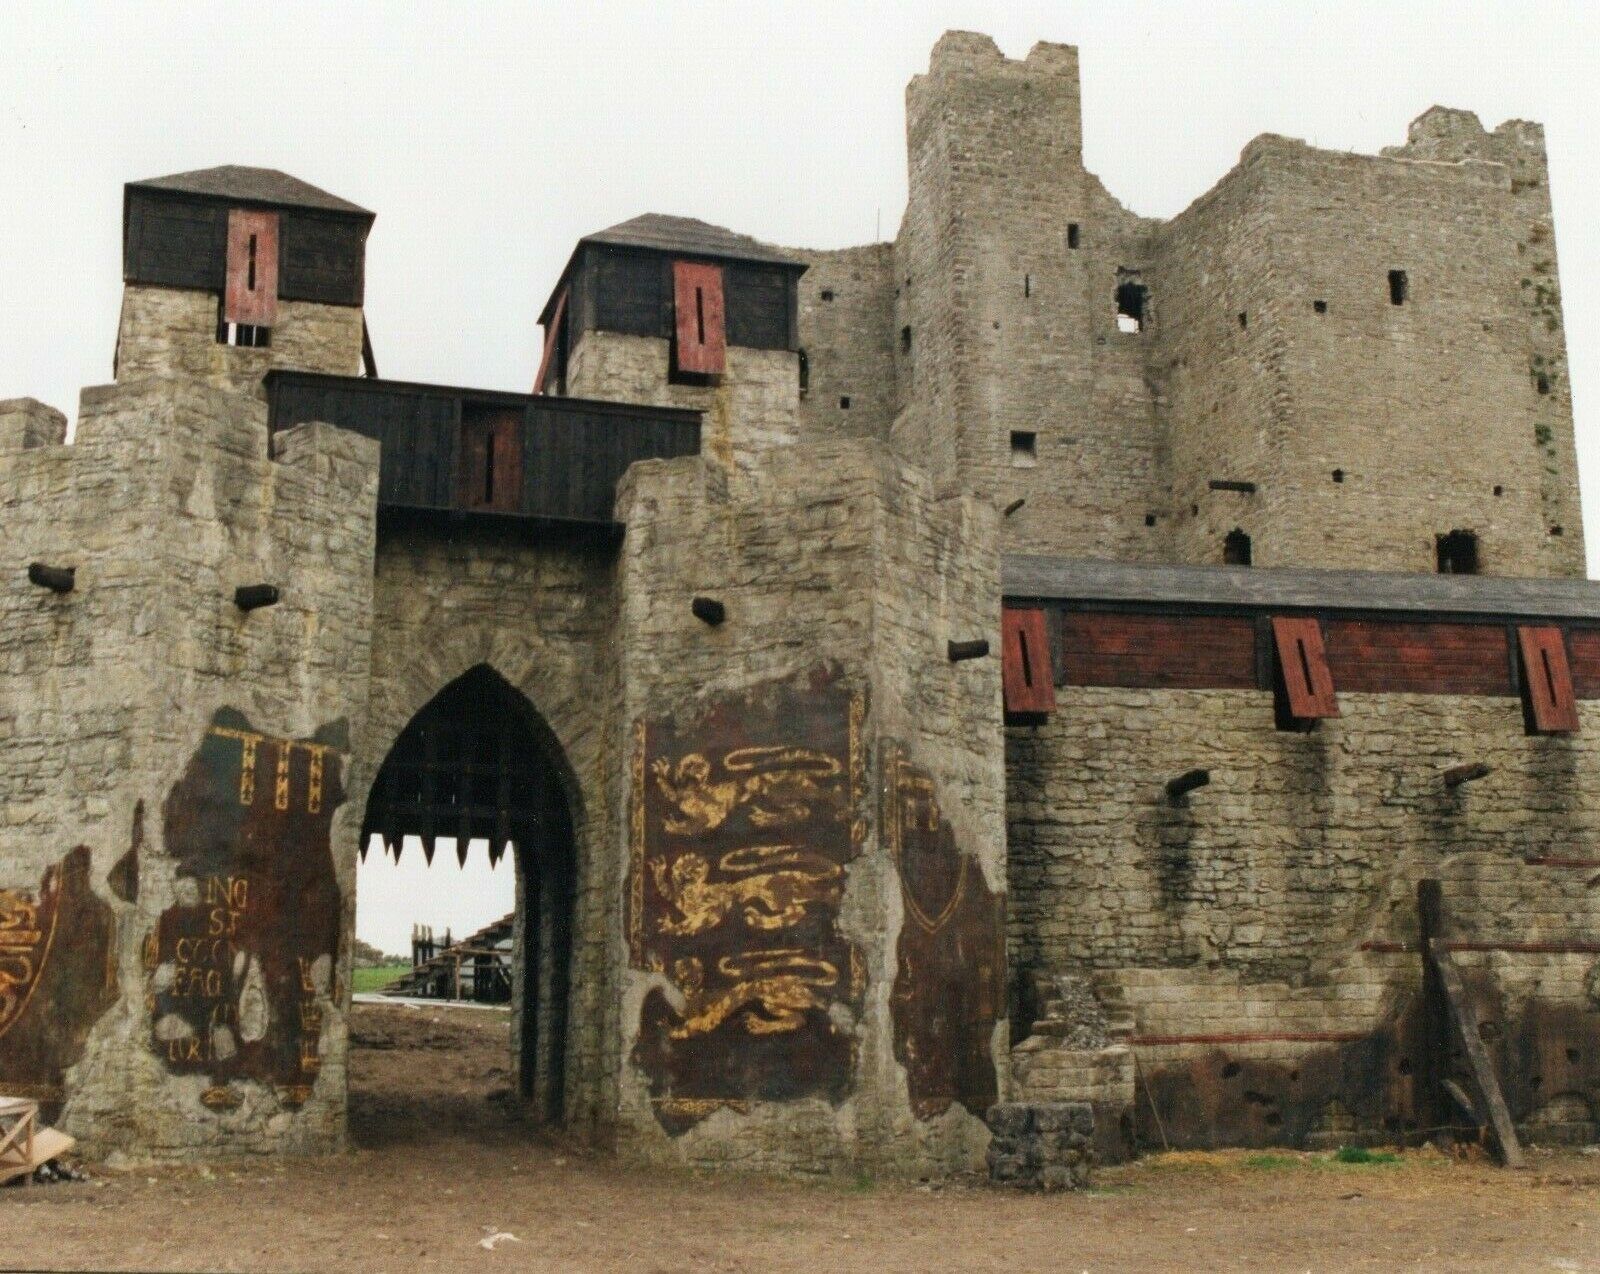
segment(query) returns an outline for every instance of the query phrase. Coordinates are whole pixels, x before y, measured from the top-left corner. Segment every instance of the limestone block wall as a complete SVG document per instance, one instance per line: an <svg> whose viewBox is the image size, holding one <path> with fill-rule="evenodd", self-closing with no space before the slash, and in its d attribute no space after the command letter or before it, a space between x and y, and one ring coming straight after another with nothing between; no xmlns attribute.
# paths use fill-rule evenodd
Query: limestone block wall
<svg viewBox="0 0 1600 1274"><path fill-rule="evenodd" d="M1474 159L1448 163L1325 152L1288 139L1261 137L1248 146L1238 168L1157 236L1158 363L1170 439L1176 549L1182 560L1221 563L1223 536L1237 525L1252 536L1255 563L1431 571L1435 565L1435 536L1458 528L1476 532L1482 572L1509 576L1573 573L1565 522L1546 518L1547 491L1574 483L1576 470L1566 432L1537 431L1537 381L1518 240L1528 235L1528 214L1516 204L1507 167ZM1255 482L1254 493L1210 489L1212 479ZM1405 272L1404 304L1391 302L1391 270ZM1569 489L1552 507L1576 507Z"/></svg>
<svg viewBox="0 0 1600 1274"><path fill-rule="evenodd" d="M1589 883L1597 861L1595 709L1581 704L1584 734L1526 737L1517 700L1436 695L1340 695L1341 716L1305 735L1275 730L1267 692L1061 688L1059 710L1044 724L1007 730L1012 972L1093 973L1133 1011L1131 1044L1173 1144L1299 1144L1416 1130L1421 1113L1413 1084L1419 1064L1416 881L1429 876L1443 881L1447 944L1454 945L1515 1117L1532 1131L1593 1138L1600 1098L1600 903ZM1166 779L1196 766L1211 770L1211 784L1174 806L1162 790ZM1467 760L1490 764L1491 776L1450 791L1440 773ZM1161 1144L1142 1093L1133 1111L1144 1145Z"/></svg>
<svg viewBox="0 0 1600 1274"><path fill-rule="evenodd" d="M125 287L114 363L116 380L125 382L160 376L192 378L232 388L237 393L261 396L261 377L270 369L280 367L355 376L362 371L363 313L360 308L280 299L269 348L241 348L216 342L219 299L215 293L131 284Z"/></svg>
<svg viewBox="0 0 1600 1274"><path fill-rule="evenodd" d="M0 1016L0 1085L35 1094L93 1153L119 1148L154 1155L337 1148L344 1131L348 932L353 916L353 857L332 850L354 834L342 796L345 757L364 712L377 458L374 443L315 424L288 433L269 460L264 406L205 384L154 379L84 391L75 443L0 452L0 503L11 558L0 593L4 637L0 639L0 908L17 921ZM26 581L30 560L76 568L74 590L56 595ZM234 588L256 582L279 586L279 604L246 614L234 604Z"/></svg>
<svg viewBox="0 0 1600 1274"><path fill-rule="evenodd" d="M1540 499L1547 537L1545 549L1550 574L1582 576L1585 559L1581 537L1574 536L1580 518L1576 479L1571 398L1549 176L1542 125L1524 120L1507 120L1490 133L1471 112L1434 107L1412 122L1405 145L1384 151L1386 155L1463 164L1473 161L1502 164L1509 177L1510 206L1507 229L1515 236L1518 287L1526 324L1527 374L1535 393L1534 440L1542 454Z"/></svg>
<svg viewBox="0 0 1600 1274"><path fill-rule="evenodd" d="M628 1152L648 1158L824 1172L867 1164L894 1171L978 1164L987 1137L979 1118L1005 1078L1000 937L1003 880L997 662L950 663L945 642L992 632L999 615L994 515L970 499L936 499L926 476L894 459L882 445L837 441L778 450L742 489L704 458L636 465L624 483L618 508L628 527L621 566L619 650L628 764L618 775L619 802L630 811L620 847L627 898L613 942L621 967L619 1129ZM712 627L690 614L694 595L722 601L727 619Z"/></svg>
<svg viewBox="0 0 1600 1274"><path fill-rule="evenodd" d="M800 395L801 437L821 439L837 436L888 439L898 407L899 383L915 353L908 334L900 335L894 323L898 287L891 244L874 244L831 252L784 248L783 252L806 262L809 268L799 281L799 342L806 359L806 384Z"/></svg>
<svg viewBox="0 0 1600 1274"><path fill-rule="evenodd" d="M799 436L799 398L797 357L790 351L731 346L726 350L726 373L707 385L671 383L670 343L663 339L592 330L583 333L567 364L567 391L570 396L647 405L681 407L702 411L701 451L729 470L742 475L762 464L773 449L793 444Z"/></svg>
<svg viewBox="0 0 1600 1274"><path fill-rule="evenodd" d="M572 922L572 957L565 1037L565 1118L569 1127L592 1136L603 1137L613 1124L616 978L611 949L621 889L613 847L620 827L610 777L616 764L613 733L616 663L612 634L615 617L615 550L612 546L503 534L481 526L447 535L421 529L386 532L378 547L374 582L370 726L358 743L352 766L351 801L358 823L374 778L402 729L444 688L477 665L488 665L524 696L549 733L575 826L576 886ZM509 1046L518 1068L521 1000L514 996ZM440 889L450 889L451 863L435 859ZM516 865L505 861L498 870L515 871Z"/></svg>
<svg viewBox="0 0 1600 1274"><path fill-rule="evenodd" d="M1151 224L1123 210L1082 166L1077 52L1069 46L1038 44L1023 61L1006 60L988 37L950 32L935 46L927 74L914 78L907 92L910 197L896 246L896 328L909 331L911 349L897 438L906 454L923 456L943 482L968 485L1001 504L1027 500L1003 527L1006 547L1135 560L1162 555L1161 499L1160 436L1144 369L1145 335L1118 331L1115 299L1119 283L1142 279ZM1013 449L1013 435L1031 435L1031 449Z"/></svg>

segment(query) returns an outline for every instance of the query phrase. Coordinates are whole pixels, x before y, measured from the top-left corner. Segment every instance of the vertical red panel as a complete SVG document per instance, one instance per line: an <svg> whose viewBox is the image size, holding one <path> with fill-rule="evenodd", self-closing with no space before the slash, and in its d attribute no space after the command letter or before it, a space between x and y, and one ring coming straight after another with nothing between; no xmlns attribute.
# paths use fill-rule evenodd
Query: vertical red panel
<svg viewBox="0 0 1600 1274"><path fill-rule="evenodd" d="M229 212L226 274L223 319L228 323L265 327L271 327L276 321L278 290L279 219L278 213L236 209Z"/></svg>
<svg viewBox="0 0 1600 1274"><path fill-rule="evenodd" d="M725 335L723 279L721 267L691 262L673 261L676 329L676 366L678 371L702 374L722 374L725 366Z"/></svg>
<svg viewBox="0 0 1600 1274"><path fill-rule="evenodd" d="M522 419L520 411L511 410L489 414L472 414L463 420L457 488L457 498L463 508L479 511L520 512L522 496Z"/></svg>
<svg viewBox="0 0 1600 1274"><path fill-rule="evenodd" d="M1579 729L1573 685L1562 630L1557 627L1521 626L1518 630L1525 698L1535 730L1540 733L1572 733Z"/></svg>
<svg viewBox="0 0 1600 1274"><path fill-rule="evenodd" d="M532 391L536 395L546 393L546 379L550 372L555 351L559 340L567 302L567 290L563 289L558 298L547 330L541 360Z"/></svg>
<svg viewBox="0 0 1600 1274"><path fill-rule="evenodd" d="M1290 712L1297 720L1312 720L1340 716L1333 679L1328 664L1320 624L1315 618L1272 617L1274 639Z"/></svg>
<svg viewBox="0 0 1600 1274"><path fill-rule="evenodd" d="M1005 608L1002 613L1002 679L1005 711L1009 714L1036 714L1052 712L1056 706L1053 674L1044 614L1043 610Z"/></svg>

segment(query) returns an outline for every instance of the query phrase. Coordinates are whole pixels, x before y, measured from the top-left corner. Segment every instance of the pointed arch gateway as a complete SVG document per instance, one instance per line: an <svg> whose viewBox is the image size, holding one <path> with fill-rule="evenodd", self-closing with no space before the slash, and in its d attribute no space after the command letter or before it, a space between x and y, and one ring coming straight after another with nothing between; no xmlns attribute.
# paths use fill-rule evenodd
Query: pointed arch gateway
<svg viewBox="0 0 1600 1274"><path fill-rule="evenodd" d="M574 811L570 773L556 737L527 698L488 665L477 665L445 687L415 715L397 737L377 774L368 801L361 834L362 857L375 834L397 858L407 836L418 836L431 863L438 838L454 838L463 865L470 840L487 839L492 863L511 850L518 873L516 941L513 964L514 1048L520 1093L548 1122L559 1122L562 1116L575 866Z"/></svg>

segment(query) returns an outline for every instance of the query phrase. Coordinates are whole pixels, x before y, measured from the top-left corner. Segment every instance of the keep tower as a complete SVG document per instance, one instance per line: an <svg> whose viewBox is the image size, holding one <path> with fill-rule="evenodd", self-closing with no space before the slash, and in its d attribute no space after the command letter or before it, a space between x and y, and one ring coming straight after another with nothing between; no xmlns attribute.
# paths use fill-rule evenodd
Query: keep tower
<svg viewBox="0 0 1600 1274"><path fill-rule="evenodd" d="M130 183L125 187L123 242L124 295L113 367L118 382L161 376L198 377L258 396L264 372L280 367L348 375L374 369L363 313L366 240L375 214L280 171L253 167L223 166Z"/></svg>

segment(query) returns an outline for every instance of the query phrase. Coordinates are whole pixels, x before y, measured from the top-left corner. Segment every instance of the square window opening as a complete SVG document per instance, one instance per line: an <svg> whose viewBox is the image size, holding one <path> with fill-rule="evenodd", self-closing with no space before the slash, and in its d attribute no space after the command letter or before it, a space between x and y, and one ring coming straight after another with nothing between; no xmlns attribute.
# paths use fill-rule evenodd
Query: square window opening
<svg viewBox="0 0 1600 1274"><path fill-rule="evenodd" d="M1028 431L1011 431L1010 436L1010 452L1012 467L1035 467L1037 460L1037 433Z"/></svg>
<svg viewBox="0 0 1600 1274"><path fill-rule="evenodd" d="M1325 300L1319 299L1313 300L1313 309L1316 314L1323 315L1328 312L1328 304Z"/></svg>
<svg viewBox="0 0 1600 1274"><path fill-rule="evenodd" d="M1436 537L1437 572L1443 574L1477 574L1479 570L1479 549L1477 536L1473 531L1456 529Z"/></svg>

